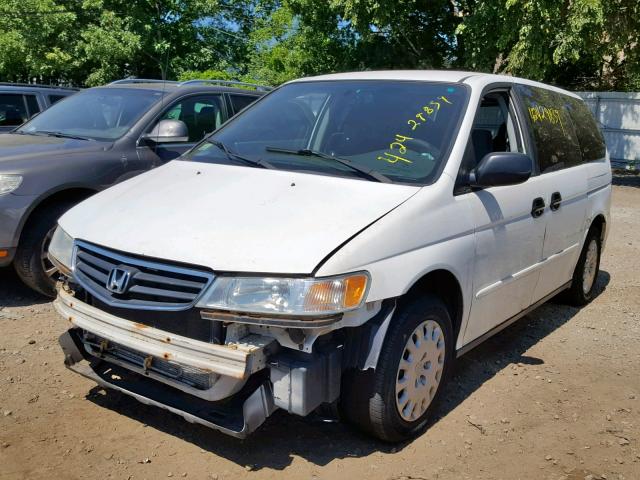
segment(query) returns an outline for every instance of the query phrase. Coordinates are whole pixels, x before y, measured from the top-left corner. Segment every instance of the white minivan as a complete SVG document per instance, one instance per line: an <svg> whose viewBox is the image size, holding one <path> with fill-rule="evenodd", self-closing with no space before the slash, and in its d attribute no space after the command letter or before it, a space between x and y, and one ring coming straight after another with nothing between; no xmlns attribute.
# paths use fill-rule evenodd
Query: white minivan
<svg viewBox="0 0 640 480"><path fill-rule="evenodd" d="M456 71L388 71L336 74L292 81L267 94L179 159L99 193L64 214L51 242L50 257L63 274L55 307L70 325L60 341L68 368L102 385L240 438L253 431L277 409L304 416L324 405L337 406L344 418L378 438L395 442L421 433L457 358L558 293L575 306L592 300L602 250L609 228L611 169L602 136L587 106L575 94L536 82L511 77Z"/></svg>

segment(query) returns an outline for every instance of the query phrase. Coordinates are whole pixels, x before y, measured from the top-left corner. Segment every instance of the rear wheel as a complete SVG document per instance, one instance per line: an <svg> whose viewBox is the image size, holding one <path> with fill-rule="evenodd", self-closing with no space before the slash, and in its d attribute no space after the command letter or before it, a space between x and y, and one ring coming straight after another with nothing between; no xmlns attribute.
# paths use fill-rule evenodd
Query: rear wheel
<svg viewBox="0 0 640 480"><path fill-rule="evenodd" d="M563 294L562 299L568 303L575 306L582 306L587 304L593 299L596 281L599 272L599 268L601 253L601 238L599 230L593 229L589 231L582 251L575 269L571 285L569 289Z"/></svg>
<svg viewBox="0 0 640 480"><path fill-rule="evenodd" d="M360 428L385 441L398 441L417 436L426 425L430 414L440 397L443 385L450 374L454 357L454 345L450 315L444 303L434 295L410 301L392 319L375 371L351 372L345 377L342 405L345 417Z"/></svg>
<svg viewBox="0 0 640 480"><path fill-rule="evenodd" d="M22 281L31 288L48 297L54 297L56 293L55 286L58 276L57 270L48 257L48 249L58 218L74 205L69 202L61 202L49 206L35 212L29 220L22 233L20 243L17 249L14 264L15 269Z"/></svg>

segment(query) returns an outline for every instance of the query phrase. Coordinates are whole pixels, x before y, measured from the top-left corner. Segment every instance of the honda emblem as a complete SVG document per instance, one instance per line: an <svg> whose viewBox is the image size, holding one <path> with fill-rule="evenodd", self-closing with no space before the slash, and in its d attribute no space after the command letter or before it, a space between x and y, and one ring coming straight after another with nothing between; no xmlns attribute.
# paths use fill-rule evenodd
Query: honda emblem
<svg viewBox="0 0 640 480"><path fill-rule="evenodd" d="M117 294L122 294L126 292L129 286L130 281L132 276L132 271L125 267L121 266L112 269L109 274L106 287L110 292Z"/></svg>

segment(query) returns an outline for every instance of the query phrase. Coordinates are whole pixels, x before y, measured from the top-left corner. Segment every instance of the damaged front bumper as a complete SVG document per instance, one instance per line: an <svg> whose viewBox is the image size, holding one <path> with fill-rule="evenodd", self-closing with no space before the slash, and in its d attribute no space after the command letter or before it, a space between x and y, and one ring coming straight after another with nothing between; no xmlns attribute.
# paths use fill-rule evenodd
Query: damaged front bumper
<svg viewBox="0 0 640 480"><path fill-rule="evenodd" d="M73 327L60 337L60 343L65 355L65 364L69 369L94 381L103 387L118 390L144 403L159 406L182 416L188 421L202 424L237 437L243 437L257 428L275 409L271 388L265 368L268 355L277 346L272 338L251 334L232 344L222 345L208 343L177 335L123 319L102 311L75 298L71 292L60 289L53 306Z"/></svg>
<svg viewBox="0 0 640 480"><path fill-rule="evenodd" d="M334 344L311 354L280 347L274 338L251 333L233 342L214 344L174 334L118 317L79 300L71 291L61 288L54 304L57 311L71 324L71 328L61 336L59 341L65 356L65 364L70 370L92 380L102 387L116 390L133 397L143 403L160 407L182 416L189 422L198 423L242 439L256 429L278 408L304 417L321 404L335 401L340 393L342 348Z"/></svg>
<svg viewBox="0 0 640 480"><path fill-rule="evenodd" d="M71 370L93 381L102 387L115 390L130 396L145 404L162 408L180 416L192 423L200 424L238 438L244 438L259 427L275 409L270 383L265 380L256 379L249 383L229 401L219 404L201 399L158 382L143 375L91 356L85 351L78 329L71 329L62 335L59 341L65 355L65 365Z"/></svg>

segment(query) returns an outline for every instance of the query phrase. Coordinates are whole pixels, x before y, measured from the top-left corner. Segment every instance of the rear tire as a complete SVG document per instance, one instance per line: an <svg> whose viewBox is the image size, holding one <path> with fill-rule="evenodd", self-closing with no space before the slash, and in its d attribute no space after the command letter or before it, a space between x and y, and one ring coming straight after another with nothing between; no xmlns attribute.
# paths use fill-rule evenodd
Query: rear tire
<svg viewBox="0 0 640 480"><path fill-rule="evenodd" d="M455 356L452 324L448 309L442 300L431 295L409 301L392 318L375 370L359 371L353 369L344 375L341 409L344 417L359 428L384 441L397 442L418 436L426 426L430 416L441 395L443 386L450 375Z"/></svg>
<svg viewBox="0 0 640 480"><path fill-rule="evenodd" d="M21 280L29 287L45 296L53 298L56 294L55 286L57 279L57 271L47 257L48 243L60 217L75 204L69 202L58 202L35 212L28 221L22 233L13 263L16 271Z"/></svg>
<svg viewBox="0 0 640 480"><path fill-rule="evenodd" d="M574 306L583 306L589 303L593 299L596 282L599 271L599 267L601 254L601 238L599 230L591 229L588 234L582 251L575 269L572 281L570 288L561 294L561 298L564 302Z"/></svg>

